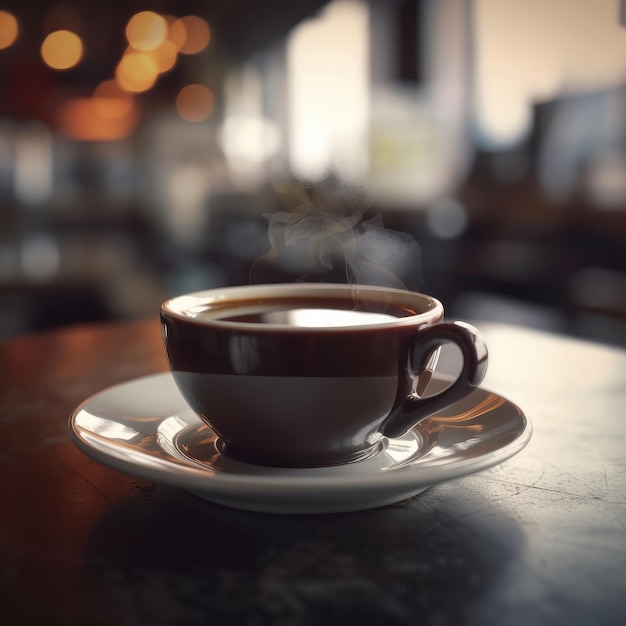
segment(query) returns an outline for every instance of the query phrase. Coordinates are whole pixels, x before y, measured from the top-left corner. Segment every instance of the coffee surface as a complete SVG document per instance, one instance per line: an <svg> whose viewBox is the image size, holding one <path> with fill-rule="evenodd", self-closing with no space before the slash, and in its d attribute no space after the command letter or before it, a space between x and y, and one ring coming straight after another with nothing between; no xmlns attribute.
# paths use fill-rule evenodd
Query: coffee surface
<svg viewBox="0 0 626 626"><path fill-rule="evenodd" d="M233 309L223 311L224 315L219 315L215 318L225 321L242 322L256 324L278 324L299 327L354 326L390 322L396 319L394 315L356 311L350 311L338 309L314 308L305 308L277 309L273 307L251 307L243 310Z"/></svg>
<svg viewBox="0 0 626 626"><path fill-rule="evenodd" d="M392 306L377 302L355 303L353 301L337 299L331 302L301 301L286 301L266 303L240 301L215 305L211 304L201 307L196 307L190 314L196 319L255 324L276 324L297 327L333 327L356 326L387 323L392 322L398 318L416 314L415 312L396 305Z"/></svg>

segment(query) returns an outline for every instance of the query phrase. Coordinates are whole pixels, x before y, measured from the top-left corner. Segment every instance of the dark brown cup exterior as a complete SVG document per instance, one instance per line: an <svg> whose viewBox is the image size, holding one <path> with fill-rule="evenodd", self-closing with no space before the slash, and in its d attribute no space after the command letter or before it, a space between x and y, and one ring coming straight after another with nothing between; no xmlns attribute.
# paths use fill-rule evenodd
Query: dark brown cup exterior
<svg viewBox="0 0 626 626"><path fill-rule="evenodd" d="M422 420L462 398L483 380L487 364L487 348L478 331L467 324L442 322L443 309L437 301L427 296L397 290L359 287L359 294L390 298L395 303L430 303L421 314L402 318L396 323L340 328L298 328L274 325L225 323L219 320L200 320L173 312L166 302L160 309L164 343L174 379L187 403L219 435L223 452L246 462L279 467L319 467L354 461L370 454L384 436L398 437ZM463 356L463 371L452 385L435 396L419 398L414 390L426 385L419 377L429 378L428 364L434 353L446 342L458 344ZM351 294L351 286L326 284L323 289L300 284L280 287L301 295L308 302L321 293ZM276 286L255 286L250 293L265 293L264 302L271 302ZM194 294L200 300L205 292Z"/></svg>

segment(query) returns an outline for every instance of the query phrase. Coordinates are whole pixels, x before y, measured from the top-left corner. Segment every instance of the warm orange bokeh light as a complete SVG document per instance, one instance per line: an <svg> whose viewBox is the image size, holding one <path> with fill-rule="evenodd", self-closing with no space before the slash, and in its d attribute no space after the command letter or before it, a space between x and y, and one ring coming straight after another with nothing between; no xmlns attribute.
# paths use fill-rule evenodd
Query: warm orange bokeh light
<svg viewBox="0 0 626 626"><path fill-rule="evenodd" d="M146 52L156 63L158 73L163 73L173 68L178 58L178 51L174 44L170 40L166 39L161 45L152 51Z"/></svg>
<svg viewBox="0 0 626 626"><path fill-rule="evenodd" d="M125 91L113 80L108 80L103 82L94 90L93 97L93 104L99 115L105 118L114 119L118 119L128 116L134 110L135 106L132 95Z"/></svg>
<svg viewBox="0 0 626 626"><path fill-rule="evenodd" d="M181 53L188 54L195 54L202 51L207 47L210 40L210 31L208 23L200 17L191 15L179 19L186 32L186 38L184 43L180 50Z"/></svg>
<svg viewBox="0 0 626 626"><path fill-rule="evenodd" d="M178 53L185 44L187 37L187 31L182 21L174 16L170 15L165 15L164 18L168 25L168 30L167 39L172 42Z"/></svg>
<svg viewBox="0 0 626 626"><path fill-rule="evenodd" d="M192 122L198 122L206 120L212 113L214 106L214 97L212 92L208 87L198 84L190 84L181 89L176 99L176 107L179 114L184 120Z"/></svg>
<svg viewBox="0 0 626 626"><path fill-rule="evenodd" d="M149 90L154 84L158 76L158 68L156 62L149 54L140 52L127 52L120 61L116 69L115 78L119 86L127 92L138 93Z"/></svg>
<svg viewBox="0 0 626 626"><path fill-rule="evenodd" d="M63 103L57 112L57 122L61 131L73 139L87 141L113 141L125 139L136 129L138 121L137 111L133 106L127 115L116 118L107 117L102 115L93 98L74 98Z"/></svg>
<svg viewBox="0 0 626 626"><path fill-rule="evenodd" d="M15 16L8 11L0 10L0 49L4 49L12 45L17 39L19 32L19 25Z"/></svg>
<svg viewBox="0 0 626 626"><path fill-rule="evenodd" d="M44 61L49 67L59 70L65 70L73 67L81 60L83 53L83 46L82 41L79 36L70 31L63 30L51 32L44 40L41 47L41 54Z"/></svg>
<svg viewBox="0 0 626 626"><path fill-rule="evenodd" d="M132 16L126 27L126 36L130 45L137 50L144 51L148 51L153 50L161 45L166 39L168 28L166 20L161 16L151 11L142 11Z"/></svg>

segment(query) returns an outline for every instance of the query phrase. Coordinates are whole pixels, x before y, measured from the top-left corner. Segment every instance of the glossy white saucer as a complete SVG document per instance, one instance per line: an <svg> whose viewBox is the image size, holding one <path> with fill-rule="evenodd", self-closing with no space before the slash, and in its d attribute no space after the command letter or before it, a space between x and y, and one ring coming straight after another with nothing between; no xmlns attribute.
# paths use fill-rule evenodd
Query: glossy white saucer
<svg viewBox="0 0 626 626"><path fill-rule="evenodd" d="M416 495L432 485L492 467L518 453L530 440L532 424L516 406L494 393L478 388L467 397L436 417L428 418L401 438L386 440L379 454L364 460L339 466L309 469L270 468L241 462L220 453L216 435L189 408L177 389L170 373L162 373L137 379L108 388L83 402L70 417L69 428L73 440L84 453L107 466L144 479L185 489L211 502L247 510L276 513L329 513L362 510L391 504ZM435 389L445 386L446 380L438 377L431 382Z"/></svg>

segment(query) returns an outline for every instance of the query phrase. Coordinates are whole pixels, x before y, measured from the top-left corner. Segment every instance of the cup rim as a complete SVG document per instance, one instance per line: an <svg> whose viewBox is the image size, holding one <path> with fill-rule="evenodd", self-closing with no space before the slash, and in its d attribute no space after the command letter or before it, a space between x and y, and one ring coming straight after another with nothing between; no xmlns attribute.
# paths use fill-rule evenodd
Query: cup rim
<svg viewBox="0 0 626 626"><path fill-rule="evenodd" d="M432 296L418 292L396 288L357 284L327 283L279 283L275 284L258 284L222 287L196 291L172 297L162 303L160 309L161 315L199 327L204 327L250 331L254 329L254 333L273 332L279 331L299 333L344 332L421 326L443 318L444 309L442 303ZM249 299L256 291L256 297L273 296L283 297L314 293L323 296L346 291L375 293L383 291L397 297L406 296L414 300L419 299L427 303L426 308L423 312L383 322L355 325L296 326L278 323L254 324L243 322L219 319L199 319L185 312L199 306L204 306L208 303L233 299Z"/></svg>

